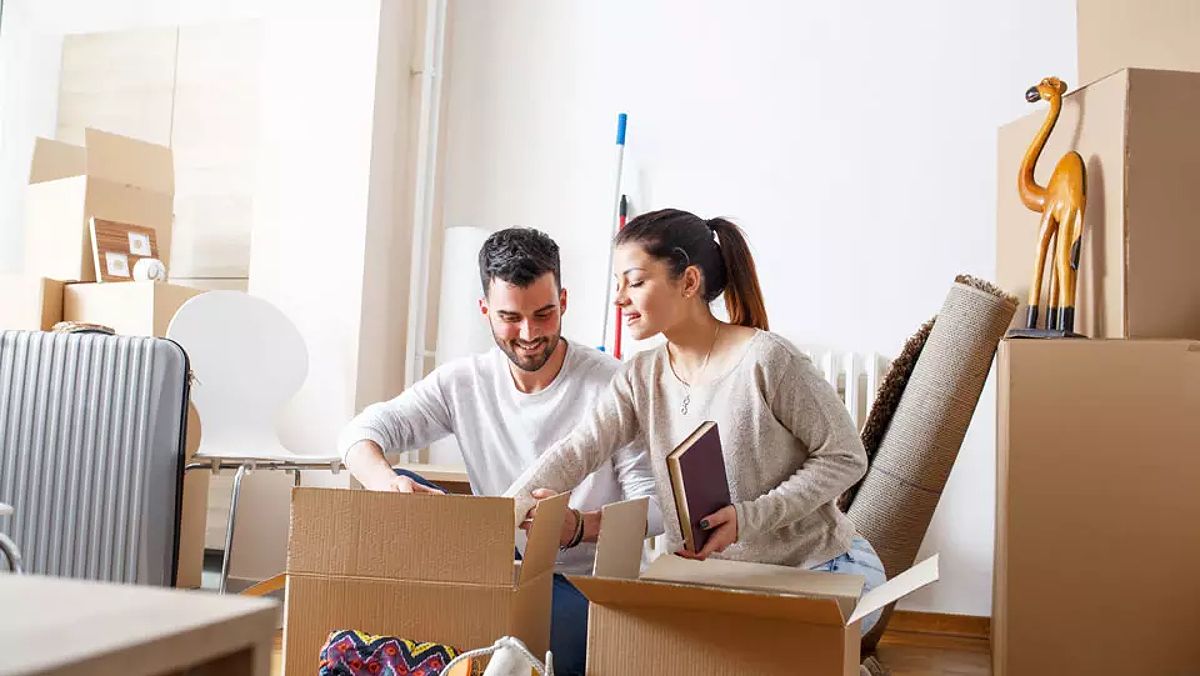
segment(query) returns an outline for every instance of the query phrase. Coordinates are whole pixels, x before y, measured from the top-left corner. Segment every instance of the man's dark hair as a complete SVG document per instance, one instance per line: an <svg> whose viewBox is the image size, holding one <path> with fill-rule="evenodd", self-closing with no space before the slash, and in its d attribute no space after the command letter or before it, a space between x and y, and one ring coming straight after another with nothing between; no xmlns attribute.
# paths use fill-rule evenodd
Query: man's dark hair
<svg viewBox="0 0 1200 676"><path fill-rule="evenodd" d="M522 288L527 287L547 272L553 273L556 286L561 287L559 247L547 234L532 228L509 228L492 233L480 249L478 261L482 289L486 296L492 279L499 279Z"/></svg>

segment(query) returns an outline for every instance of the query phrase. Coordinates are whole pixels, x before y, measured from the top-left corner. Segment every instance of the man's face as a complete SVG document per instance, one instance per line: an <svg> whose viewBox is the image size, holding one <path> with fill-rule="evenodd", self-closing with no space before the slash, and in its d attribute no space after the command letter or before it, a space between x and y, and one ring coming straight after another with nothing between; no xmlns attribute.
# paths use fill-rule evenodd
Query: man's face
<svg viewBox="0 0 1200 676"><path fill-rule="evenodd" d="M480 309L489 321L495 342L515 366L525 371L536 371L546 364L557 346L561 335L561 318L566 309L566 291L558 289L553 273L545 273L526 287L520 287L496 278L492 279L485 297L480 300Z"/></svg>

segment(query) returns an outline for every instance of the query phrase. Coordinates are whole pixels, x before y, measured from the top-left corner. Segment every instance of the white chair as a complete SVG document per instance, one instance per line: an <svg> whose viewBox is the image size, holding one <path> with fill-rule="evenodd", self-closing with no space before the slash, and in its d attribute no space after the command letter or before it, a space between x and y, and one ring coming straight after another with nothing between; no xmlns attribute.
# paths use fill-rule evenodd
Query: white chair
<svg viewBox="0 0 1200 676"><path fill-rule="evenodd" d="M11 571L18 574L22 573L22 560L20 552L16 544L3 533L0 533L0 553L4 554ZM4 503L0 503L0 517L8 516L13 513L13 507Z"/></svg>
<svg viewBox="0 0 1200 676"><path fill-rule="evenodd" d="M338 455L318 456L294 454L280 443L274 424L280 410L297 392L307 376L308 360L305 342L293 323L272 303L238 291L212 291L190 298L179 309L168 326L167 336L181 345L189 357L192 375L191 400L203 425L199 449L184 470L208 469L216 473L223 469L236 469L227 525L219 591L226 592L241 482L246 473L257 468L294 472L296 486L300 484L300 470L326 469L338 474L342 463Z"/></svg>

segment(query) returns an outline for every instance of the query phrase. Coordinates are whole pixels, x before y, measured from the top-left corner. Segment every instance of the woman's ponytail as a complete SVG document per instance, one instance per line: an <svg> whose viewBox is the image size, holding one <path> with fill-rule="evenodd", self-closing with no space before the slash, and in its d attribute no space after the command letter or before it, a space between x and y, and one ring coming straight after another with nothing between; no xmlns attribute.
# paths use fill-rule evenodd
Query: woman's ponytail
<svg viewBox="0 0 1200 676"><path fill-rule="evenodd" d="M744 234L737 225L723 218L714 218L707 221L710 228L716 233L725 269L725 304L731 323L763 330L769 330L768 318L755 264Z"/></svg>

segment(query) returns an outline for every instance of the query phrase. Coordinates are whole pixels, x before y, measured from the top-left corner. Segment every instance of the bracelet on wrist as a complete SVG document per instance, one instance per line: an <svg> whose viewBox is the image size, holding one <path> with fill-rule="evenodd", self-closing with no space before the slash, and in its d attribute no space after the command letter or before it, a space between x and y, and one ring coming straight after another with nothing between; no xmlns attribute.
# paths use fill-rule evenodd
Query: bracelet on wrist
<svg viewBox="0 0 1200 676"><path fill-rule="evenodd" d="M582 513L577 509L571 507L571 511L574 515L576 520L575 527L575 531L570 541L560 549L566 550L574 547L580 544L583 538L584 532L584 521Z"/></svg>

